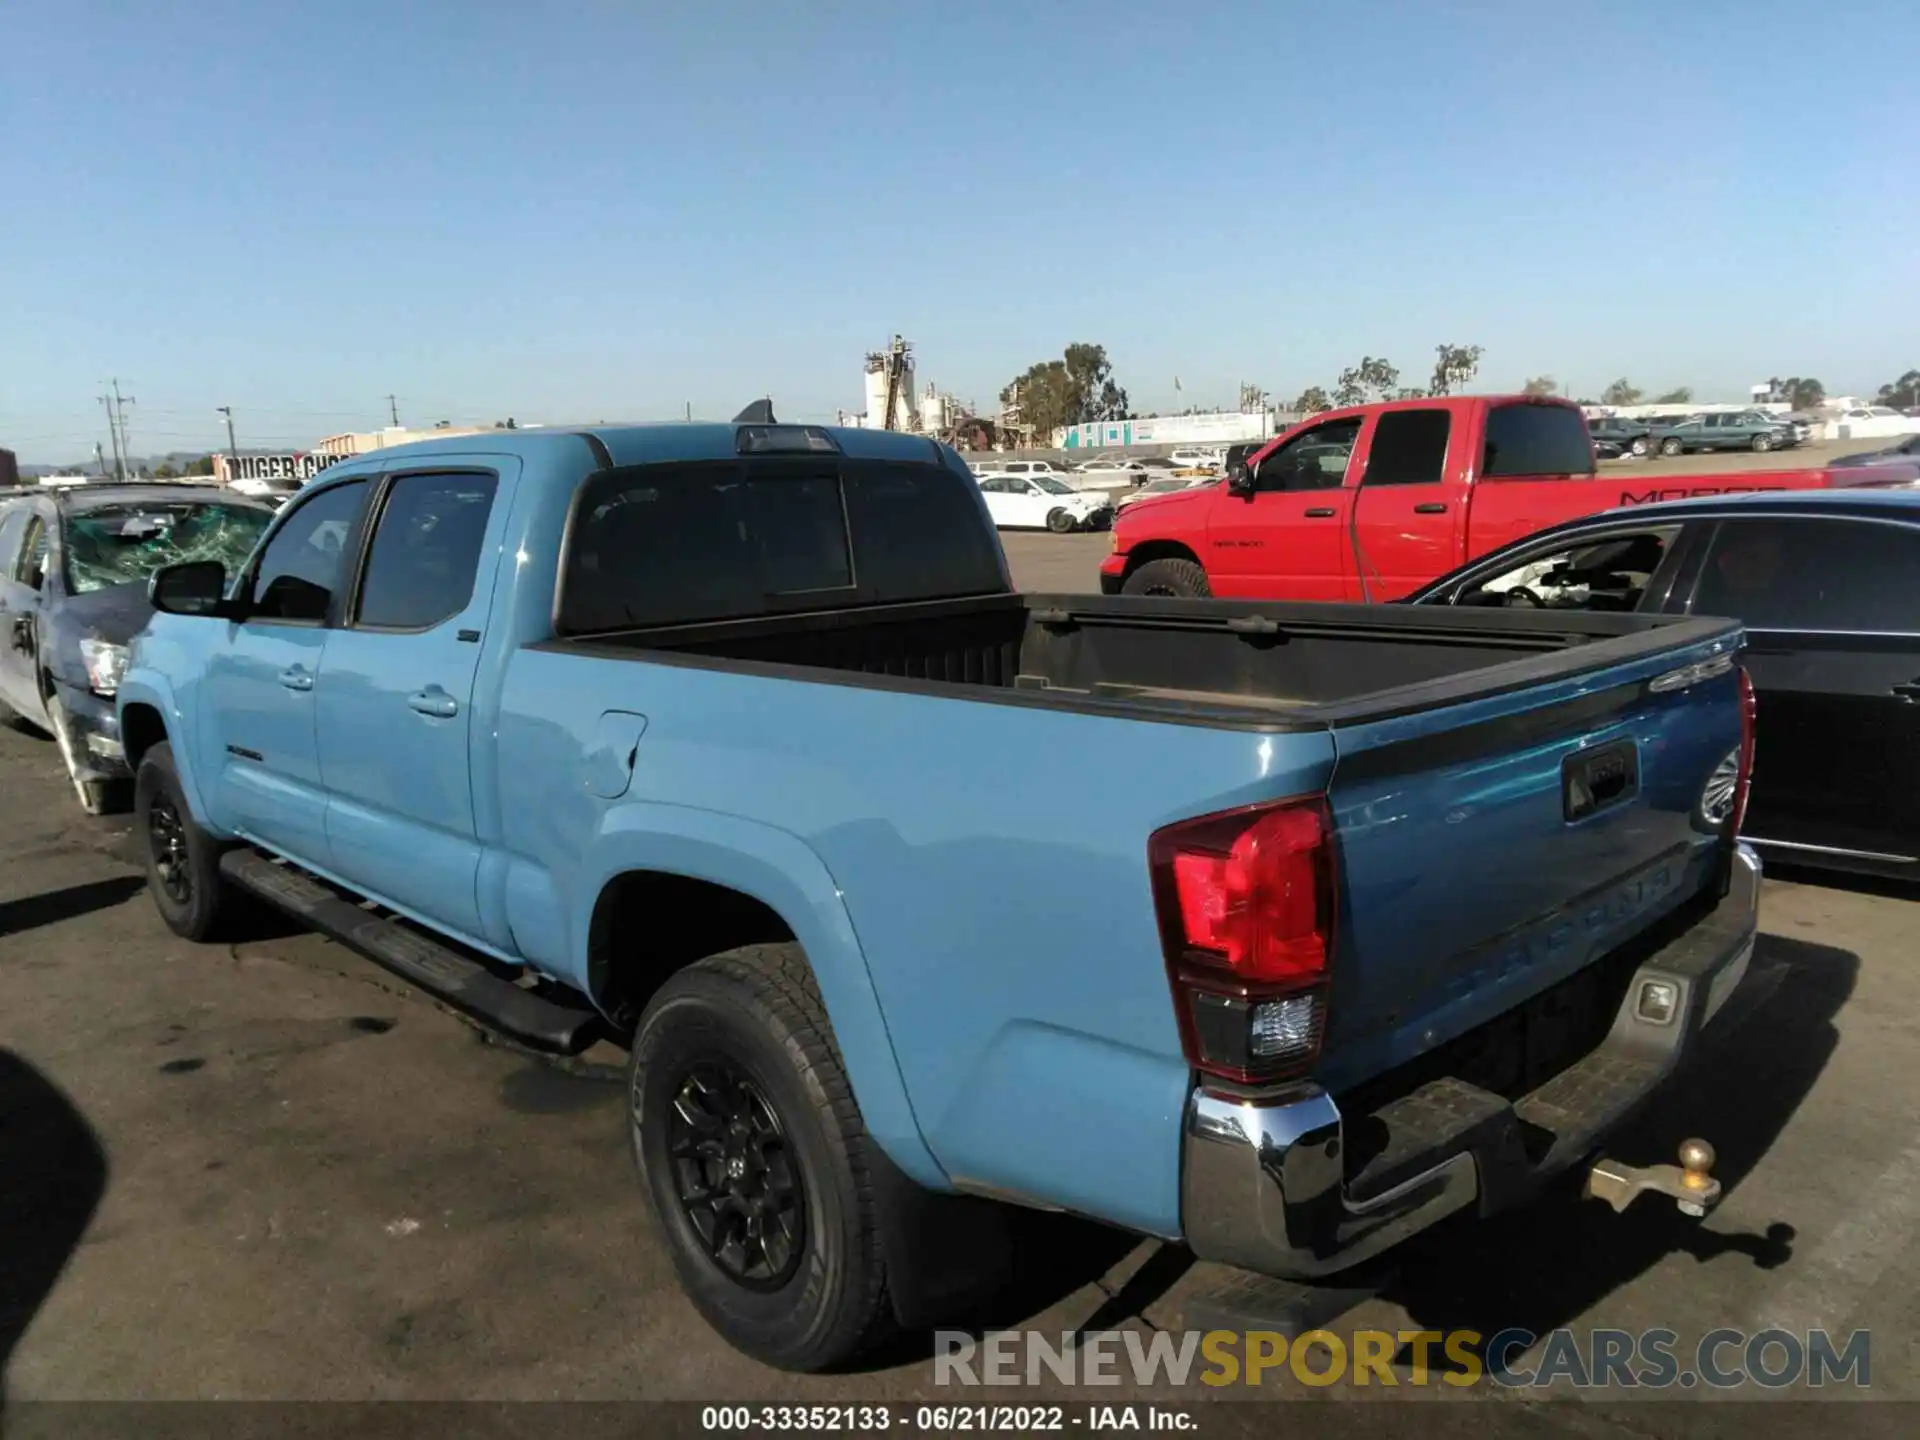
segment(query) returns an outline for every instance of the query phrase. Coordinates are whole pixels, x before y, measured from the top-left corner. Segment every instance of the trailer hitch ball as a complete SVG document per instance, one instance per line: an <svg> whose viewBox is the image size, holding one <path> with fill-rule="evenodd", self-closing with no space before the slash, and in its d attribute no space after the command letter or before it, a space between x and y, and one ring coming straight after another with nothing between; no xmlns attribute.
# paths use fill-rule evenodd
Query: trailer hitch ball
<svg viewBox="0 0 1920 1440"><path fill-rule="evenodd" d="M1608 1202L1617 1213L1622 1212L1642 1194L1651 1191L1670 1196L1683 1214L1702 1218L1721 1198L1721 1183L1710 1174L1717 1157L1713 1146L1703 1139L1691 1138L1679 1145L1679 1165L1632 1166L1605 1157L1592 1166L1587 1179L1586 1194Z"/></svg>

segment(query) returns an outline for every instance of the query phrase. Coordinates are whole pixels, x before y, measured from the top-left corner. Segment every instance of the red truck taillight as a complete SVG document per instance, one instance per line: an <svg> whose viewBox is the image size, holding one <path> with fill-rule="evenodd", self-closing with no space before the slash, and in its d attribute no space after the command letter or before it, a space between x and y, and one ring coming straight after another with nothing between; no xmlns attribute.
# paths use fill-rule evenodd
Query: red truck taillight
<svg viewBox="0 0 1920 1440"><path fill-rule="evenodd" d="M1318 1056L1326 1019L1326 984L1333 947L1337 896L1330 810L1321 796L1246 807L1177 823L1154 832L1148 844L1153 890L1183 1043L1190 1064L1210 1075L1244 1084L1281 1078L1308 1069Z"/></svg>
<svg viewBox="0 0 1920 1440"><path fill-rule="evenodd" d="M1738 836L1743 824L1749 795L1755 753L1757 708L1754 690L1749 675L1743 666L1737 670L1740 694L1741 734L1734 793L1728 824L1728 835Z"/></svg>

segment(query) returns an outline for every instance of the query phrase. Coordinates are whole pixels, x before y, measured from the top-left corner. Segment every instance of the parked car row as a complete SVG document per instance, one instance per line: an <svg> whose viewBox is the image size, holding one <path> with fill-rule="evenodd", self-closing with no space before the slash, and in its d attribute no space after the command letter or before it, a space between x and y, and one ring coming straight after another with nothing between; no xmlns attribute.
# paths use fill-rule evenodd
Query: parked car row
<svg viewBox="0 0 1920 1440"><path fill-rule="evenodd" d="M1007 1276L1006 1203L1065 1210L1187 1245L1200 1259L1308 1284L1343 1273L1452 1216L1498 1215L1588 1158L1718 1033L1752 965L1760 865L1735 837L1753 751L1736 622L1676 613L1265 604L1014 592L985 489L950 449L884 432L764 423L501 432L400 446L333 466L272 515L251 507L221 543L184 532L205 519L125 496L111 584L130 586L142 543L181 556L151 573L149 617L109 678L155 908L177 935L202 941L264 899L519 1044L570 1054L605 1036L631 1048L630 1106L619 1107L643 1199L694 1307L741 1351L792 1370L841 1365L898 1326L931 1327ZM1699 1214L1718 1187L1663 1166L1630 1177ZM0 559L17 575L28 549L17 507L0 517ZM90 576L75 513L46 553ZM1524 875L1483 861L1518 849Z"/></svg>
<svg viewBox="0 0 1920 1440"><path fill-rule="evenodd" d="M1761 453L1793 447L1810 439L1811 430L1807 423L1757 410L1738 412L1711 412L1682 417L1595 417L1586 422L1599 459L1617 458L1624 454L1644 457L1656 453L1672 456L1699 451L1748 450Z"/></svg>

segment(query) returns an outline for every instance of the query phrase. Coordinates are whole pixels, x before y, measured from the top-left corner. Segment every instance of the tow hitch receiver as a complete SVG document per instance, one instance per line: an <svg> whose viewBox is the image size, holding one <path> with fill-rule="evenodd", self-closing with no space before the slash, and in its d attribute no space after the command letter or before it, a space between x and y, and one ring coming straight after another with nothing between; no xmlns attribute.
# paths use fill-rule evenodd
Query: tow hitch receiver
<svg viewBox="0 0 1920 1440"><path fill-rule="evenodd" d="M1703 1139L1688 1139L1679 1146L1679 1165L1631 1166L1606 1157L1594 1163L1587 1177L1586 1196L1606 1201L1618 1212L1624 1212L1642 1193L1655 1192L1672 1197L1683 1214L1702 1218L1721 1198L1721 1183L1710 1173L1716 1157L1713 1147Z"/></svg>

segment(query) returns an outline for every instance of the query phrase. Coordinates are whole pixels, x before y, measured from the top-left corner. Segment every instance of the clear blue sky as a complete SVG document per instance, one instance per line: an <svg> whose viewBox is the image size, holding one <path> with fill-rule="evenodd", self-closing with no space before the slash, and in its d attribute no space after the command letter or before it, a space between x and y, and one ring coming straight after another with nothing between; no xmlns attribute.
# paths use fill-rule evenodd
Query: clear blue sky
<svg viewBox="0 0 1920 1440"><path fill-rule="evenodd" d="M515 4L257 0L138 6L26 0L8 9L0 90L0 440L36 462L82 458L106 434L96 397L112 375L134 396L133 445L141 453L215 443L230 404L244 444L294 444L381 421L393 391L405 422L725 416L762 391L797 418L861 406L859 357L897 331L916 341L921 378L987 405L1015 372L1077 340L1104 343L1137 408L1232 400L1242 378L1287 398L1366 354L1389 356L1420 384L1439 341L1483 344L1482 388L1510 388L1541 372L1589 394L1616 376L1729 398L1768 374L1817 374L1833 392L1873 388L1920 361L1920 10L1907 3L1854 3L1837 18L1770 0L1597 4L1021 0Z"/></svg>

